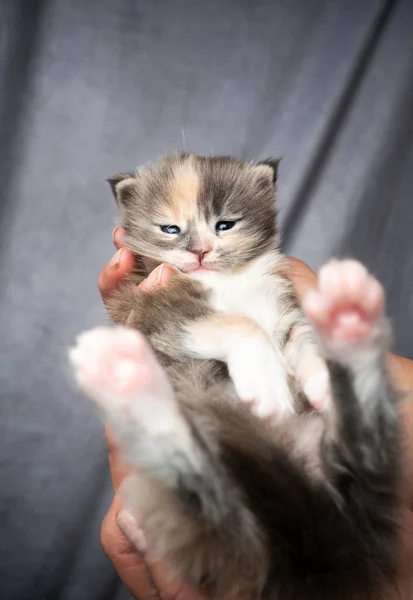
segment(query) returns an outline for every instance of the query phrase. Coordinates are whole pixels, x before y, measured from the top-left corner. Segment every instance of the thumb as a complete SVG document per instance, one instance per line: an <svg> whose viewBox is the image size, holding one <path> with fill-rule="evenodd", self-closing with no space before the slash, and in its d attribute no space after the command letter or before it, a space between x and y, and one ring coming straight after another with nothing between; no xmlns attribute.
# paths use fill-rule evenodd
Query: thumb
<svg viewBox="0 0 413 600"><path fill-rule="evenodd" d="M120 492L117 492L107 514L104 519L101 528L101 543L103 550L126 587L132 596L137 599L148 600L162 600L148 571L147 567L143 558L125 536L119 527L117 521L117 516L121 510L122 506Z"/></svg>

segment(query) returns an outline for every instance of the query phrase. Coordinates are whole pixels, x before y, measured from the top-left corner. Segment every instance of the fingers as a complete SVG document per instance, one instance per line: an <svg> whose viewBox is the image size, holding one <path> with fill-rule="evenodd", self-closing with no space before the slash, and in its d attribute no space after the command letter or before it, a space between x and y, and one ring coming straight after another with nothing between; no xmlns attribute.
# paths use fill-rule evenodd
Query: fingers
<svg viewBox="0 0 413 600"><path fill-rule="evenodd" d="M120 248L103 269L99 277L98 284L99 290L104 300L107 299L120 283L134 271L134 264L135 262L133 253L129 250L125 248Z"/></svg>
<svg viewBox="0 0 413 600"><path fill-rule="evenodd" d="M99 277L98 286L103 299L104 300L109 297L119 284L129 275L134 271L134 254L128 249L123 247L124 230L119 226L114 229L112 235L112 239L117 250L115 254L103 269Z"/></svg>
<svg viewBox="0 0 413 600"><path fill-rule="evenodd" d="M101 531L101 543L103 550L132 596L137 599L142 600L162 600L151 578L144 560L124 535L118 525L117 520L117 516L121 509L121 500L119 491L115 496L111 506L102 524Z"/></svg>
<svg viewBox="0 0 413 600"><path fill-rule="evenodd" d="M161 264L152 271L149 275L139 286L143 291L148 292L152 291L155 288L160 285L166 285L169 281L174 272L174 268L168 264Z"/></svg>
<svg viewBox="0 0 413 600"><path fill-rule="evenodd" d="M164 568L159 562L151 559L150 554L144 556L142 552L145 546L144 535L131 515L122 510L122 499L119 487L128 472L120 457L111 432L110 427L105 426L105 435L108 446L110 470L115 494L112 504L102 524L101 531L101 544L105 553L132 595L136 598L146 600L208 600L194 589L175 581L169 581ZM136 551L137 547L141 548L141 552Z"/></svg>
<svg viewBox="0 0 413 600"><path fill-rule="evenodd" d="M171 580L167 575L164 566L153 558L146 548L146 543L143 532L134 518L131 514L125 511L121 511L117 516L117 524L132 547L139 548L138 556L143 560L146 566L150 580L162 599L165 600L208 600L199 591L176 580Z"/></svg>
<svg viewBox="0 0 413 600"><path fill-rule="evenodd" d="M133 273L135 266L135 261L134 254L127 248L123 247L124 239L124 230L119 226L114 229L112 236L113 242L117 249L116 253L103 269L99 277L98 284L99 290L104 301L112 294L120 283ZM150 292L157 286L167 284L175 270L171 265L162 264L152 271L146 280L143 281L139 286L143 291Z"/></svg>
<svg viewBox="0 0 413 600"><path fill-rule="evenodd" d="M157 590L159 590L161 598L164 600L213 600L194 587L180 582L176 580L171 580L167 575L163 564L155 561L151 558L150 554L145 554L145 561L151 577Z"/></svg>
<svg viewBox="0 0 413 600"><path fill-rule="evenodd" d="M144 555L136 550L135 546L128 538L138 538L139 528L135 534L122 517L122 500L119 491L115 496L111 506L102 524L101 531L101 543L103 550L132 596L140 600L209 600L194 588L169 579L164 568L160 563L155 561L148 555ZM120 524L124 526L124 531L120 528Z"/></svg>
<svg viewBox="0 0 413 600"><path fill-rule="evenodd" d="M304 295L308 290L317 286L317 276L302 260L290 257L288 259L289 264L288 275L292 282L300 299L302 299Z"/></svg>
<svg viewBox="0 0 413 600"><path fill-rule="evenodd" d="M145 600L162 600L158 592L142 555L136 550L136 546L128 538L119 526L121 522L119 516L122 512L122 497L119 487L129 471L121 460L110 429L107 425L104 432L109 452L109 464L113 487L115 494L111 505L102 523L100 536L102 548L128 590L134 598Z"/></svg>
<svg viewBox="0 0 413 600"><path fill-rule="evenodd" d="M116 226L112 233L112 239L115 246L118 250L124 246L124 230L120 226Z"/></svg>

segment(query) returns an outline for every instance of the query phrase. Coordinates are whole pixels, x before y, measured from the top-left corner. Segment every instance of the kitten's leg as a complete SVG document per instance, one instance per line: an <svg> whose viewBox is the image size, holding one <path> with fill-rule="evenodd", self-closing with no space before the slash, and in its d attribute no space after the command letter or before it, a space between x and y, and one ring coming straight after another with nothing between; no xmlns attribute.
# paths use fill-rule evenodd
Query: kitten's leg
<svg viewBox="0 0 413 600"><path fill-rule="evenodd" d="M300 310L295 321L292 325L284 350L284 355L288 365L297 379L304 393L313 406L318 410L323 410L328 407L331 395L328 369L324 360L321 356L319 347L316 342L313 329L309 323L304 319Z"/></svg>
<svg viewBox="0 0 413 600"><path fill-rule="evenodd" d="M139 518L149 547L156 558L164 561L169 570L170 575L197 585L210 585L211 597L235 597L240 592L255 591L265 576L266 558L262 537L249 510L245 507L227 480L226 473L217 456L216 441L210 432L208 439L200 431L186 408L177 401L167 376L143 336L138 332L120 327L95 329L79 336L76 346L70 351L70 358L79 385L103 412L123 456L132 468L132 473L124 490L128 509Z"/></svg>
<svg viewBox="0 0 413 600"><path fill-rule="evenodd" d="M273 417L278 419L294 413L294 404L288 382L284 359L281 352L257 323L247 317L215 312L210 306L208 290L200 283L181 273L174 273L167 287L158 288L151 293L144 293L134 285L128 284L113 295L107 305L109 313L115 322L138 329L146 335L154 349L175 359L194 358L218 360L226 363L238 395L242 401L251 403L254 413L263 418Z"/></svg>
<svg viewBox="0 0 413 600"><path fill-rule="evenodd" d="M363 266L355 261L331 261L320 270L319 289L308 292L302 304L318 335L322 351L328 362L332 391L332 401L329 420L332 428L326 439L327 463L331 469L347 470L362 481L364 486L374 494L377 507L382 500L384 507L389 506L399 495L400 469L399 422L395 392L389 382L385 364L388 341L388 326L384 314L384 297L382 288Z"/></svg>
<svg viewBox="0 0 413 600"><path fill-rule="evenodd" d="M185 459L194 463L191 467L187 464L187 470L193 470L198 459L188 427L178 408L172 387L166 374L158 362L142 334L124 327L108 328L101 327L81 334L78 338L76 344L70 351L69 356L78 384L100 409L113 429L116 440L123 450L124 458L133 465L138 455L140 464L175 486L176 469L172 467L173 462Z"/></svg>
<svg viewBox="0 0 413 600"><path fill-rule="evenodd" d="M250 404L253 411L258 417L279 420L294 414L294 403L288 383L287 370L284 358L279 348L256 322L244 316L215 313L207 319L197 320L188 324L186 328L187 334L185 342L192 356L204 359L217 359L226 363L237 393L241 400Z"/></svg>

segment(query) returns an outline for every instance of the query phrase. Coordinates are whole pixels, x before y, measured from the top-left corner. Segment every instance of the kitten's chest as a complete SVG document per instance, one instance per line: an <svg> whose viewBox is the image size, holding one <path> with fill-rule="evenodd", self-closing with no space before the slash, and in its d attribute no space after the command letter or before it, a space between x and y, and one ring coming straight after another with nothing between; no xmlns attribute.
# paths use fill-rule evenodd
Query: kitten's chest
<svg viewBox="0 0 413 600"><path fill-rule="evenodd" d="M248 317L258 322L267 333L272 334L276 329L280 319L280 312L277 300L278 292L276 282L269 277L250 278L236 277L219 280L216 285L212 286L212 293L211 302L214 309L232 314L240 314Z"/></svg>

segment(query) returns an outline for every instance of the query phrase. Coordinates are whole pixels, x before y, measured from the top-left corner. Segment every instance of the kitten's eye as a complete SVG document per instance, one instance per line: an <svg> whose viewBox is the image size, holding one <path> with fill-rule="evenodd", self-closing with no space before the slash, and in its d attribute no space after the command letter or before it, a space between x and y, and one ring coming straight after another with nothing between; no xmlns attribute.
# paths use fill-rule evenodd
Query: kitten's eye
<svg viewBox="0 0 413 600"><path fill-rule="evenodd" d="M229 230L233 228L236 222L234 221L219 221L218 223L217 221L215 228L217 232L225 231Z"/></svg>
<svg viewBox="0 0 413 600"><path fill-rule="evenodd" d="M179 227L175 225L164 225L166 226L161 226L161 230L166 233L173 235L176 235L180 233L181 231Z"/></svg>

